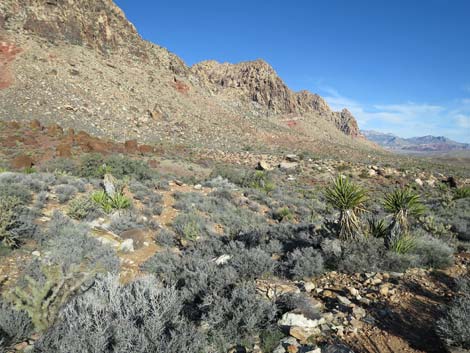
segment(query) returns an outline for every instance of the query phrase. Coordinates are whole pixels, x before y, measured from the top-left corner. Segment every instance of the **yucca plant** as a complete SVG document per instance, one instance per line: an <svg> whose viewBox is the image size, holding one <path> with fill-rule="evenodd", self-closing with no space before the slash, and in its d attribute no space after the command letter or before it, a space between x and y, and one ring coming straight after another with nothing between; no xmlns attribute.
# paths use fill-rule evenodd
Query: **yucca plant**
<svg viewBox="0 0 470 353"><path fill-rule="evenodd" d="M93 193L91 196L92 201L99 205L105 213L111 213L113 209L119 210L120 209L125 209L130 207L131 203L130 199L120 192L116 192L113 197L109 197L104 190L100 190Z"/></svg>
<svg viewBox="0 0 470 353"><path fill-rule="evenodd" d="M332 186L328 187L325 192L326 199L334 208L338 209L340 213L338 221L339 225L339 237L342 239L357 239L359 236L359 232L360 226L358 216L361 212L365 211L364 205L368 198L364 189L358 185L355 184L345 177L339 176L335 180Z"/></svg>
<svg viewBox="0 0 470 353"><path fill-rule="evenodd" d="M384 203L385 211L392 215L392 223L390 228L390 232L386 240L386 243L389 247L401 237L409 234L409 223L411 217L418 217L424 214L425 210L426 210L420 199L420 195L409 188L399 188L385 196Z"/></svg>
<svg viewBox="0 0 470 353"><path fill-rule="evenodd" d="M388 232L388 227L384 219L379 219L373 218L368 220L368 230L367 235L370 236L377 238L384 238L387 236Z"/></svg>
<svg viewBox="0 0 470 353"><path fill-rule="evenodd" d="M118 192L111 198L110 199L111 207L115 209L126 209L130 207L131 203L129 199L123 194L119 192Z"/></svg>
<svg viewBox="0 0 470 353"><path fill-rule="evenodd" d="M414 249L416 245L416 238L409 234L405 234L400 237L394 238L391 242L389 246L389 249L399 254L404 254L408 253Z"/></svg>

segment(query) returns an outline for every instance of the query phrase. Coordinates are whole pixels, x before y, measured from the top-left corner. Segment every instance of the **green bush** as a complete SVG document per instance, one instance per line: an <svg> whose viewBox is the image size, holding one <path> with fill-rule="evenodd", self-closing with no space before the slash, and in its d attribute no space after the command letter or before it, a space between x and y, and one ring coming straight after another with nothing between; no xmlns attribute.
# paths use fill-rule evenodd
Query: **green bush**
<svg viewBox="0 0 470 353"><path fill-rule="evenodd" d="M465 198L470 198L470 187L466 186L467 187L462 187L455 189L454 194L454 198L455 200Z"/></svg>
<svg viewBox="0 0 470 353"><path fill-rule="evenodd" d="M463 281L460 286L461 293L459 293L457 298L454 299L448 307L444 317L439 320L437 324L437 332L440 337L448 346L466 349L470 349L470 290L469 279Z"/></svg>
<svg viewBox="0 0 470 353"><path fill-rule="evenodd" d="M206 220L200 216L194 213L180 213L174 220L172 226L176 233L181 237L185 239L193 241L197 239L203 235L207 233L205 227L206 229Z"/></svg>
<svg viewBox="0 0 470 353"><path fill-rule="evenodd" d="M0 240L2 243L4 245L11 248L15 247L19 244L19 240L16 234L11 231L14 226L15 222L15 213L17 208L20 204L19 198L14 197L8 197L4 198L0 198Z"/></svg>
<svg viewBox="0 0 470 353"><path fill-rule="evenodd" d="M68 206L67 215L72 218L78 220L89 219L96 218L99 214L99 210L96 203L91 200L89 196L82 196L74 199L70 202Z"/></svg>

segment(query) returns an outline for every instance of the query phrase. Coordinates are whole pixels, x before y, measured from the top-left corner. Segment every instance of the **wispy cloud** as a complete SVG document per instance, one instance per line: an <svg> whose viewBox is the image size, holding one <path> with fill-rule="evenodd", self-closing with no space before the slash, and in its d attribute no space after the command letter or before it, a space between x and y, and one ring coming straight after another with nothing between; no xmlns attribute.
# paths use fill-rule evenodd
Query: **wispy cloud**
<svg viewBox="0 0 470 353"><path fill-rule="evenodd" d="M428 135L443 135L459 141L470 142L470 98L458 99L445 105L411 102L387 104L367 104L342 95L336 89L329 87L321 87L320 91L333 110L340 110L347 107L356 117L361 128L366 129L373 129L384 132L390 132L405 137Z"/></svg>

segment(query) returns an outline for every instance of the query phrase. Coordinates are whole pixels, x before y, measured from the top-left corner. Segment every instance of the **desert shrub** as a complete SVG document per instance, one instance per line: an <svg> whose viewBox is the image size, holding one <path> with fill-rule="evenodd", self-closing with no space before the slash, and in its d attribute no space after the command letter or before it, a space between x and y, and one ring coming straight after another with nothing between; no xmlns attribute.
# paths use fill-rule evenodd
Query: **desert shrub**
<svg viewBox="0 0 470 353"><path fill-rule="evenodd" d="M282 313L293 311L298 311L306 317L313 320L320 318L320 313L318 309L312 305L311 299L304 294L300 293L287 293L280 296L276 299L276 303L278 310Z"/></svg>
<svg viewBox="0 0 470 353"><path fill-rule="evenodd" d="M130 352L140 353L151 352L176 352L187 353L201 351L204 345L204 338L191 323L182 316L182 304L176 291L171 288L165 288L153 279L149 277L142 278L126 285L119 284L119 278L111 275L97 281L91 289L84 294L77 297L61 311L61 321L48 330L35 345L37 352L52 353L85 352L93 353Z"/></svg>
<svg viewBox="0 0 470 353"><path fill-rule="evenodd" d="M162 230L159 230L155 237L155 241L159 244L169 247L171 247L175 246L176 242L176 234L173 232L169 230L165 229L160 229Z"/></svg>
<svg viewBox="0 0 470 353"><path fill-rule="evenodd" d="M326 189L325 194L326 199L334 208L338 209L340 213L338 221L339 227L339 231L338 236L342 239L358 239L358 234L360 226L358 216L364 209L364 204L367 199L366 192L359 186L351 182L349 179L340 176L335 179L334 184Z"/></svg>
<svg viewBox="0 0 470 353"><path fill-rule="evenodd" d="M282 248L284 252L290 252L298 248L313 247L318 247L321 239L316 233L314 227L308 224L298 224L298 225L287 223L281 223L269 227L266 231L266 235L270 242L271 241L275 240L282 244ZM264 234L262 231L260 234Z"/></svg>
<svg viewBox="0 0 470 353"><path fill-rule="evenodd" d="M101 271L116 272L119 270L119 259L113 250L96 239L88 235L89 231L88 227L82 224L76 225L69 219L63 216L57 215L50 223L47 233L46 248L49 254L48 259L53 263L62 265L66 270L76 265L80 265L85 268L94 269Z"/></svg>
<svg viewBox="0 0 470 353"><path fill-rule="evenodd" d="M204 186L220 190L233 190L237 189L237 186L233 183L219 175L219 176L216 177L204 182Z"/></svg>
<svg viewBox="0 0 470 353"><path fill-rule="evenodd" d="M468 324L470 320L470 287L468 279L462 281L457 289L461 290L457 298L450 303L444 316L437 323L437 332L440 337L448 346L459 347L466 349L470 349L470 325Z"/></svg>
<svg viewBox="0 0 470 353"><path fill-rule="evenodd" d="M228 247L228 252L231 256L229 262L231 266L233 266L238 273L240 277L247 279L251 279L264 277L273 273L275 269L276 265L275 261L272 259L271 255L258 248L246 249L241 243L231 242Z"/></svg>
<svg viewBox="0 0 470 353"><path fill-rule="evenodd" d="M44 191L38 193L33 207L38 210L40 210L44 208L47 202L49 197L49 193Z"/></svg>
<svg viewBox="0 0 470 353"><path fill-rule="evenodd" d="M384 251L385 253L385 248L381 240L373 238L368 238L367 240L359 241L358 242L342 243L342 252L340 258L330 258L328 262L330 266L334 266L334 268L346 273L369 272L375 272L380 271Z"/></svg>
<svg viewBox="0 0 470 353"><path fill-rule="evenodd" d="M202 217L194 213L180 213L174 220L172 226L176 233L181 237L188 240L195 240L200 237L207 234L206 227L206 220Z"/></svg>
<svg viewBox="0 0 470 353"><path fill-rule="evenodd" d="M470 187L466 186L462 187L455 189L454 194L454 198L455 200L465 198L470 198Z"/></svg>
<svg viewBox="0 0 470 353"><path fill-rule="evenodd" d="M219 297L212 295L205 299L209 303L214 303L213 309L202 319L209 325L209 336L212 342L219 351L226 351L232 346L238 343L253 343L254 334L272 326L276 313L276 307L272 302L262 299L257 295L255 286L250 283L243 283L232 291L229 296Z"/></svg>
<svg viewBox="0 0 470 353"><path fill-rule="evenodd" d="M26 312L17 310L10 304L0 299L0 351L6 351L16 344L29 338L33 332L33 326L30 318Z"/></svg>
<svg viewBox="0 0 470 353"><path fill-rule="evenodd" d="M72 160L68 158L54 158L44 163L41 167L41 171L53 173L58 174L68 174L72 175L77 174L77 167L76 163Z"/></svg>
<svg viewBox="0 0 470 353"><path fill-rule="evenodd" d="M226 180L230 182L239 186L248 186L245 181L247 179L245 178L247 171L240 168L229 166L220 166L216 166L210 175L211 179L217 178L220 181Z"/></svg>
<svg viewBox="0 0 470 353"><path fill-rule="evenodd" d="M450 266L453 262L453 249L443 241L439 239L428 236L418 237L415 243L415 246L412 252L420 256L420 261L422 266L426 267L437 268L444 268Z"/></svg>
<svg viewBox="0 0 470 353"><path fill-rule="evenodd" d="M77 174L82 177L89 178L102 178L107 170L103 167L104 163L104 159L101 155L97 154L88 154L83 156L80 160L79 165L77 170Z"/></svg>
<svg viewBox="0 0 470 353"><path fill-rule="evenodd" d="M145 223L140 216L136 213L132 211L121 212L117 213L112 216L110 226L110 230L117 234L119 234L125 231L132 229L141 228L145 228Z"/></svg>
<svg viewBox="0 0 470 353"><path fill-rule="evenodd" d="M287 256L286 266L290 277L296 280L311 278L324 272L324 263L323 258L320 251L311 247L307 247L309 248L296 249L292 252L288 253Z"/></svg>
<svg viewBox="0 0 470 353"><path fill-rule="evenodd" d="M152 169L144 162L139 160L132 159L126 156L117 155L113 155L107 158L106 158L104 162L106 166L110 168L110 171L112 175L120 179L127 177L131 177L139 181L147 180L151 180L156 175Z"/></svg>
<svg viewBox="0 0 470 353"><path fill-rule="evenodd" d="M261 331L260 336L260 347L263 353L264 352L274 352L275 348L279 345L279 343L284 336L285 336L279 328L273 327L274 328L269 328Z"/></svg>
<svg viewBox="0 0 470 353"><path fill-rule="evenodd" d="M19 246L25 239L32 238L38 234L38 227L34 222L36 214L28 208L22 205L20 200L16 197L6 196L8 197L0 198L0 240L5 246L12 247Z"/></svg>
<svg viewBox="0 0 470 353"><path fill-rule="evenodd" d="M294 219L294 216L291 210L287 207L282 207L280 208L279 208L274 211L272 216L274 220L280 221L280 222L285 220L290 221Z"/></svg>
<svg viewBox="0 0 470 353"><path fill-rule="evenodd" d="M74 199L69 203L67 213L68 216L76 220L91 220L98 217L101 212L95 203L91 200L89 196L82 196Z"/></svg>
<svg viewBox="0 0 470 353"><path fill-rule="evenodd" d="M61 308L70 298L81 291L84 284L92 278L93 273L82 272L79 267L69 268L66 273L61 265L40 264L41 276L37 279L26 275L25 279L25 283L14 288L6 295L14 304L17 309L27 312L37 332L42 332L54 323Z"/></svg>
<svg viewBox="0 0 470 353"><path fill-rule="evenodd" d="M18 183L10 183L7 181L4 182L0 179L0 198L14 197L18 199L20 203L25 205L30 203L32 199L32 193L28 187L22 184Z"/></svg>
<svg viewBox="0 0 470 353"><path fill-rule="evenodd" d="M60 203L64 203L68 201L78 192L77 188L71 185L66 184L62 184L57 186L56 185L55 192Z"/></svg>
<svg viewBox="0 0 470 353"><path fill-rule="evenodd" d="M208 307L200 307L204 297L212 293L217 293L222 294L237 282L238 276L235 270L229 266L219 266L210 258L202 256L201 253L186 253L182 256L168 251L164 251L156 254L146 262L144 263L142 268L146 271L154 274L167 285L174 286L179 290L186 303L192 303L188 306L191 310L193 315L199 316L201 312L205 312L211 308Z"/></svg>

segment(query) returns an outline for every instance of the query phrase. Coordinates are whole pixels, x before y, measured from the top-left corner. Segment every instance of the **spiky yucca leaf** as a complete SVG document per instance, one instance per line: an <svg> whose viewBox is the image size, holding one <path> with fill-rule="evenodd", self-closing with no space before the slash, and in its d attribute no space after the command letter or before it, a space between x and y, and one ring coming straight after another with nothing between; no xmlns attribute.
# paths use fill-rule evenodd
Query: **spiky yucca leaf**
<svg viewBox="0 0 470 353"><path fill-rule="evenodd" d="M368 220L368 235L377 238L385 238L387 235L388 231L388 227L384 219L377 219L373 218Z"/></svg>
<svg viewBox="0 0 470 353"><path fill-rule="evenodd" d="M399 188L385 196L384 205L385 211L393 215L393 221L406 233L408 229L409 217L418 217L424 214L425 210L426 210L420 199L420 196L410 188Z"/></svg>
<svg viewBox="0 0 470 353"><path fill-rule="evenodd" d="M326 199L332 206L340 211L339 221L339 237L343 239L354 239L358 238L359 225L358 214L365 211L364 205L367 200L366 191L358 185L353 183L347 178L340 176L335 179L335 180L332 186L328 187L325 192Z"/></svg>
<svg viewBox="0 0 470 353"><path fill-rule="evenodd" d="M416 239L412 235L406 234L400 237L393 239L389 246L389 249L399 254L404 254L408 253L415 248L416 244Z"/></svg>

